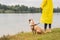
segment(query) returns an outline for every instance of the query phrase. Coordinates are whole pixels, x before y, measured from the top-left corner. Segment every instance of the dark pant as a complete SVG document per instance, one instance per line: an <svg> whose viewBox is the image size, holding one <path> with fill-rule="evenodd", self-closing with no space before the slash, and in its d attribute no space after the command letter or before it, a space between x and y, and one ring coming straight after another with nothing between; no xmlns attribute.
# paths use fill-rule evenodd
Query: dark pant
<svg viewBox="0 0 60 40"><path fill-rule="evenodd" d="M47 25L49 25L49 29L51 29L51 24L46 24L45 22L44 27L45 31L47 29Z"/></svg>

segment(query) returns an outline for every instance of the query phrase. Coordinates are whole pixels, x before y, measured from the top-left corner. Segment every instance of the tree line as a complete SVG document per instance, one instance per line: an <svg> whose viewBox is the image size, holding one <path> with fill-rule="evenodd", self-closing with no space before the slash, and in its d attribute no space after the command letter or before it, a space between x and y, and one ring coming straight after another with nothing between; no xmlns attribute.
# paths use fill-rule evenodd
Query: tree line
<svg viewBox="0 0 60 40"><path fill-rule="evenodd" d="M41 9L39 8L34 7L30 7L23 5L17 5L13 6L15 5L9 6L0 4L0 13L40 13L41 11ZM58 8L54 8L54 12L58 12L56 13L60 12L60 8L56 7Z"/></svg>

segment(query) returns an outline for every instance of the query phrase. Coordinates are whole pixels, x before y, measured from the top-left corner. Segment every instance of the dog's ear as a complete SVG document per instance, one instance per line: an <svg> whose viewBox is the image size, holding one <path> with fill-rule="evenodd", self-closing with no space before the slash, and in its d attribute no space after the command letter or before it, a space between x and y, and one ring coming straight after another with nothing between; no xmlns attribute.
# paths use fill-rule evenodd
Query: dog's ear
<svg viewBox="0 0 60 40"><path fill-rule="evenodd" d="M31 20L32 19L29 19L29 23Z"/></svg>

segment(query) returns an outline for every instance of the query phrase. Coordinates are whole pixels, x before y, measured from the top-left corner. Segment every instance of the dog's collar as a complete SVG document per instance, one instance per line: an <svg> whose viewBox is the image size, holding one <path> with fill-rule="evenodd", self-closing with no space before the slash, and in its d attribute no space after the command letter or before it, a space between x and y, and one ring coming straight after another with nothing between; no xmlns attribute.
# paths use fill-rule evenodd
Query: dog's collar
<svg viewBox="0 0 60 40"><path fill-rule="evenodd" d="M36 24L32 25L30 26L36 26Z"/></svg>

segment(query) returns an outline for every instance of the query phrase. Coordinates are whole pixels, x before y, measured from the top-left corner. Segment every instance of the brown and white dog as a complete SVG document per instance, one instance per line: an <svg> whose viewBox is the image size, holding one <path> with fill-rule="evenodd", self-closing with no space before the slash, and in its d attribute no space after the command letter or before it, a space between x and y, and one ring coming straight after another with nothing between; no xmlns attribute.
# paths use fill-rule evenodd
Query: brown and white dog
<svg viewBox="0 0 60 40"><path fill-rule="evenodd" d="M34 23L33 19L29 19L29 24L34 35L35 34L37 33L38 34L44 33L43 29L42 29L38 26L36 26L38 25Z"/></svg>

